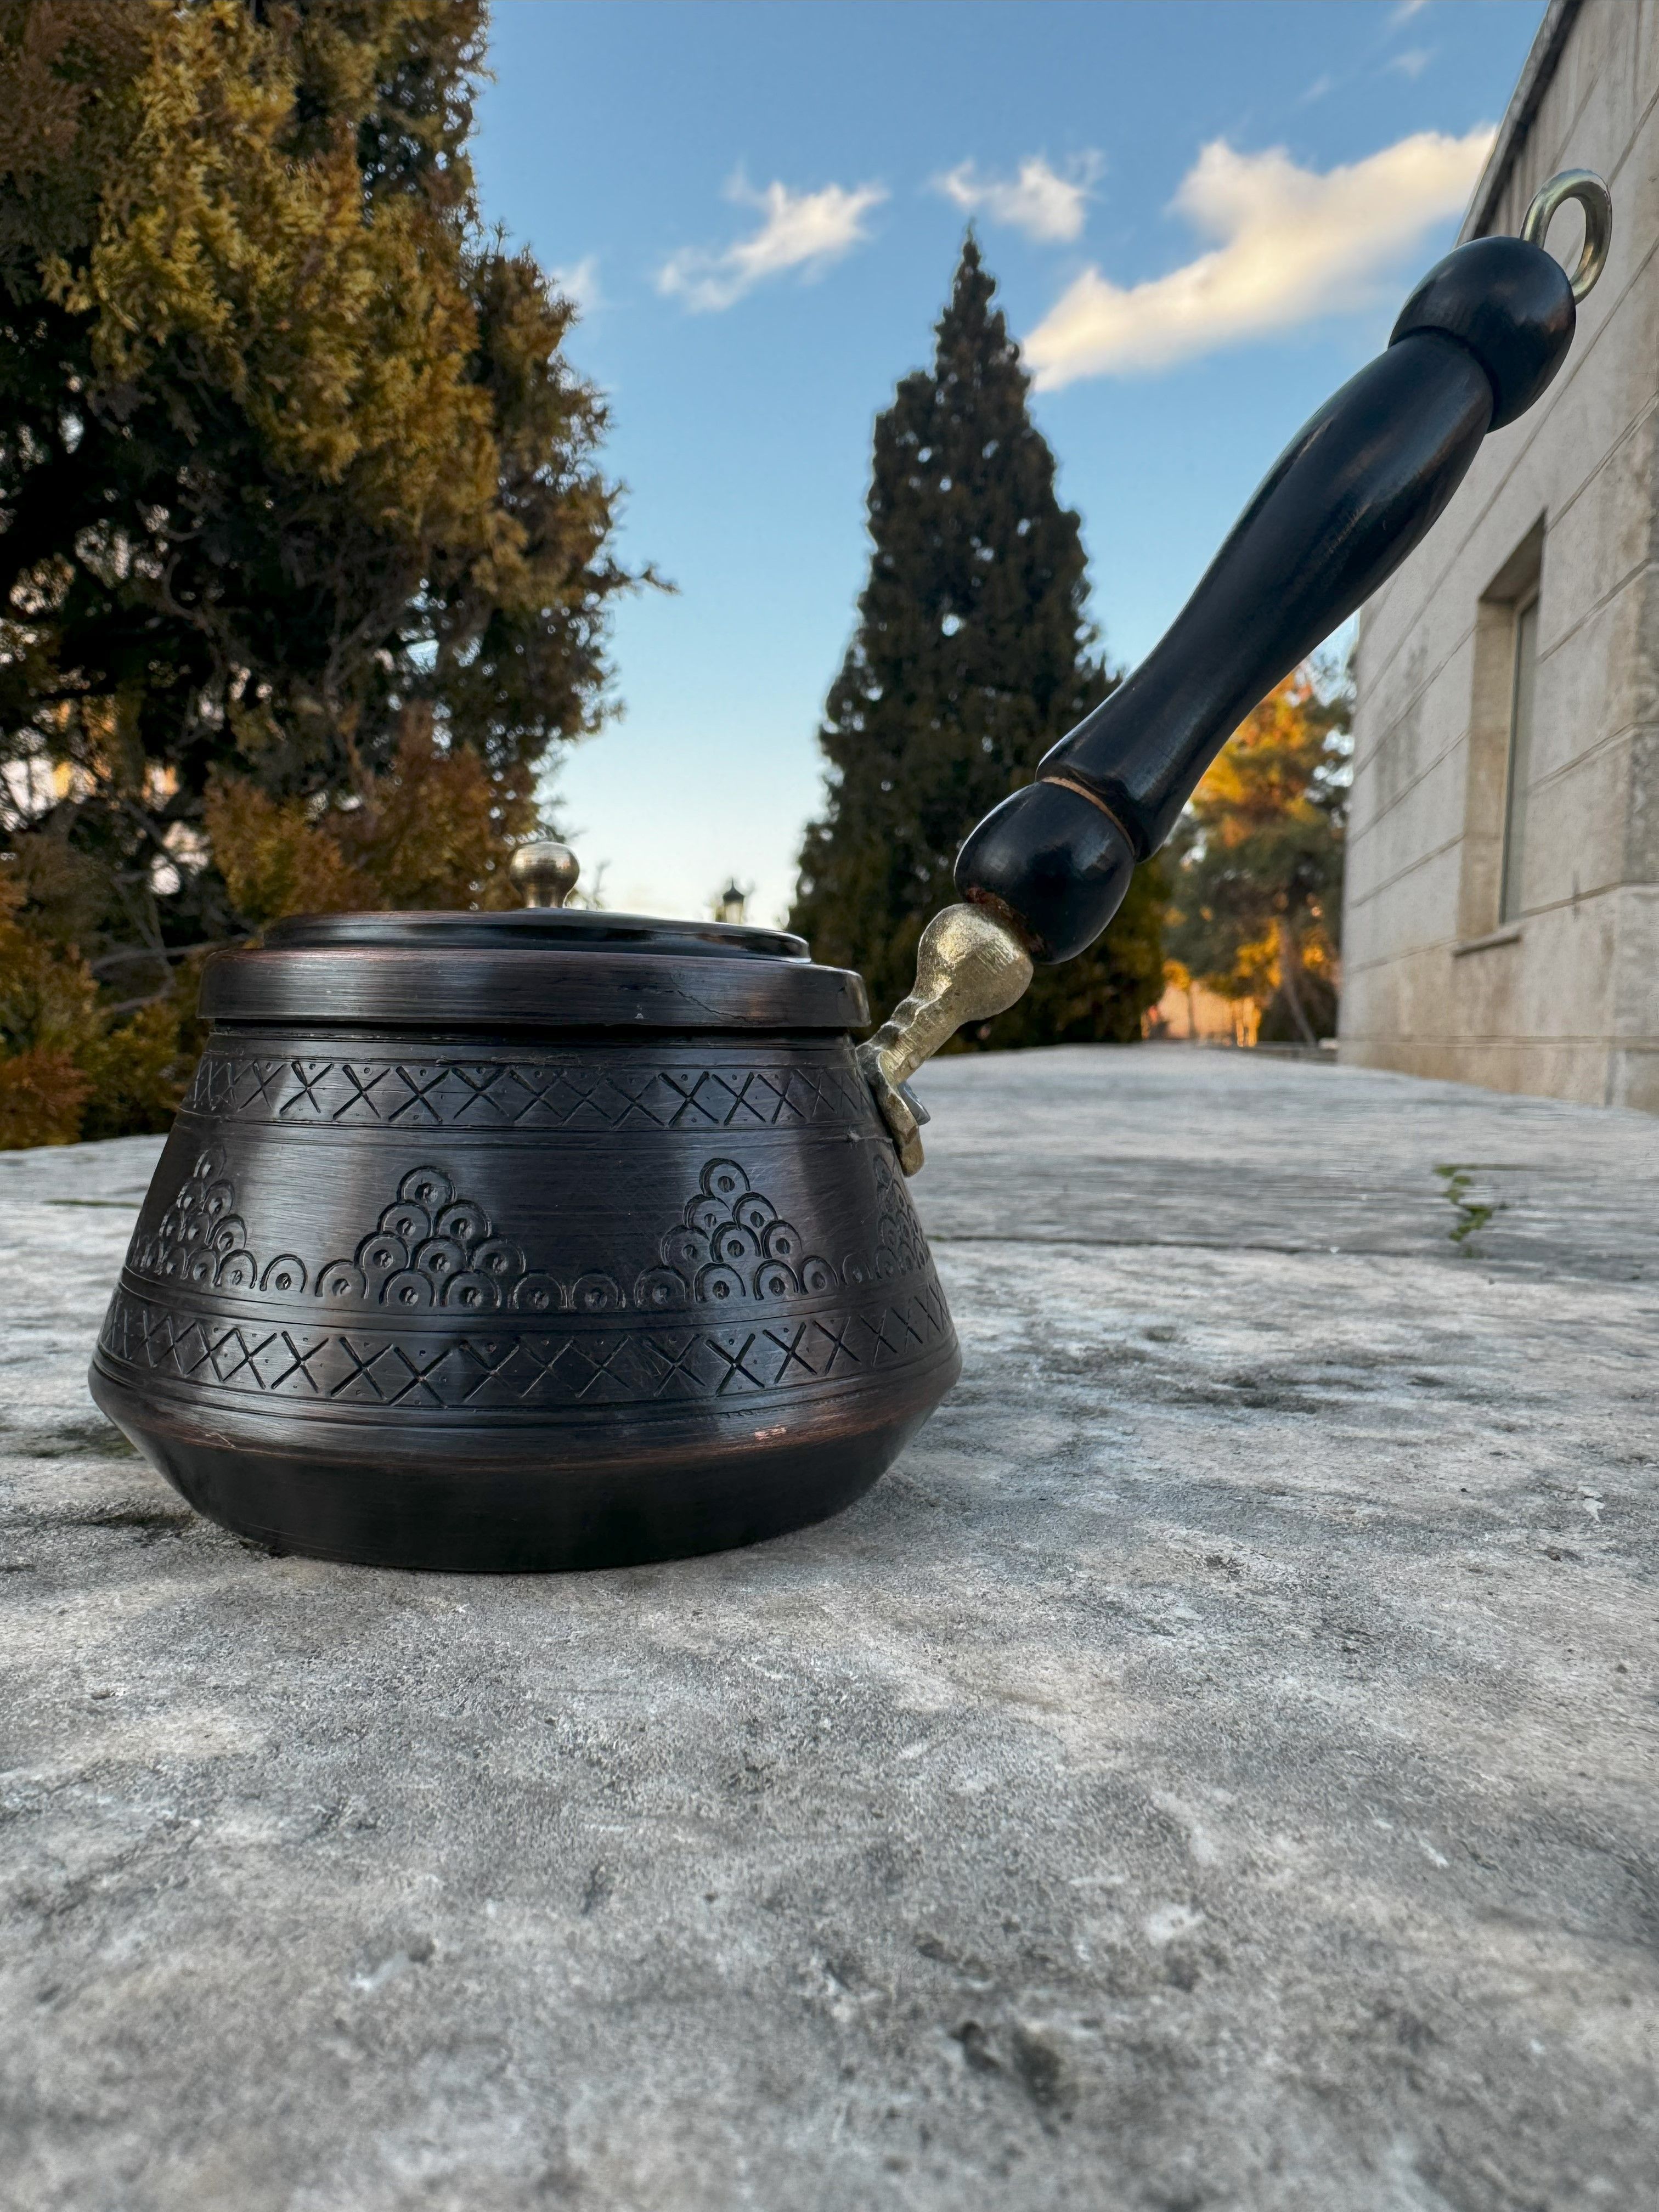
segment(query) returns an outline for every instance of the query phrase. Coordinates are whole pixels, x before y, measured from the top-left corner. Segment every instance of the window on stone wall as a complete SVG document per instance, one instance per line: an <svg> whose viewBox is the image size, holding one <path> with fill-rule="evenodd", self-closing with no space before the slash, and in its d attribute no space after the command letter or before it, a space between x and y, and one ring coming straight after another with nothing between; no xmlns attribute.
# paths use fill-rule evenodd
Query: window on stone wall
<svg viewBox="0 0 1659 2212"><path fill-rule="evenodd" d="M1540 593L1542 588L1546 528L1540 517L1492 579L1476 606L1458 918L1458 939L1463 945L1478 946L1495 932L1517 927L1522 909L1528 792L1532 778Z"/></svg>
<svg viewBox="0 0 1659 2212"><path fill-rule="evenodd" d="M1522 912L1528 806L1530 785L1536 675L1539 604L1535 594L1516 611L1509 726L1501 884L1498 918L1500 925L1517 920Z"/></svg>

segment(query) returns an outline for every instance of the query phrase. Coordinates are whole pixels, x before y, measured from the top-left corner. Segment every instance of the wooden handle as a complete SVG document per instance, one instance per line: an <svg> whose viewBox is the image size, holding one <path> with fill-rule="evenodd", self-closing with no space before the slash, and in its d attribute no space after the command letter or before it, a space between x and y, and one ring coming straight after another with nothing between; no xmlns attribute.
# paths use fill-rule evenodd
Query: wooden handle
<svg viewBox="0 0 1659 2212"><path fill-rule="evenodd" d="M1002 803L971 833L959 856L955 877L960 894L1011 920L1040 962L1066 960L1094 941L1120 903L1133 866L1162 844L1208 764L1252 708L1397 568L1443 512L1488 430L1514 420L1543 392L1564 361L1576 326L1573 283L1540 244L1491 237L1459 247L1429 273L1403 308L1387 348L1310 419L1269 472L1175 623L1145 662L1042 760L1036 781Z"/></svg>

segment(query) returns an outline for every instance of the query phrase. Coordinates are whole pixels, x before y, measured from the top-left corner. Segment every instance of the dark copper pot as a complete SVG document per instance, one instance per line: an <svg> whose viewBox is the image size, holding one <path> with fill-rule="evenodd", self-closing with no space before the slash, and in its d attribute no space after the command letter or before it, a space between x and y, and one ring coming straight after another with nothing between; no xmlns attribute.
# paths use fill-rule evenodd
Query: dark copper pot
<svg viewBox="0 0 1659 2212"><path fill-rule="evenodd" d="M538 1570L635 1561L743 1544L827 1516L871 1486L957 1378L960 1358L947 1310L886 1128L854 1064L848 1030L868 1018L859 978L811 964L800 940L756 928L656 923L557 910L494 915L362 915L292 922L209 967L203 1000L214 1033L147 1198L93 1363L93 1395L158 1468L204 1514L271 1546L370 1564L471 1571Z"/></svg>
<svg viewBox="0 0 1659 2212"><path fill-rule="evenodd" d="M1273 467L1163 641L967 838L955 870L961 897L921 933L916 987L854 1056L848 1032L867 1018L858 977L812 965L800 940L760 931L571 915L361 916L294 923L210 968L204 1001L216 1032L148 1200L93 1368L97 1400L195 1504L234 1528L289 1547L384 1564L508 1570L640 1559L733 1545L824 1516L870 1485L954 1381L960 1363L949 1317L900 1174L921 1164L917 1108L905 1079L958 1028L1013 1004L1038 961L1063 961L1096 939L1232 728L1393 571L1444 509L1486 435L1533 405L1559 369L1612 236L1606 185L1573 170L1540 188L1519 239L1476 238L1440 262L1406 303L1387 349L1316 413ZM1584 246L1571 280L1540 242L1566 199L1584 208ZM544 844L514 863L537 898L574 880L571 856Z"/></svg>

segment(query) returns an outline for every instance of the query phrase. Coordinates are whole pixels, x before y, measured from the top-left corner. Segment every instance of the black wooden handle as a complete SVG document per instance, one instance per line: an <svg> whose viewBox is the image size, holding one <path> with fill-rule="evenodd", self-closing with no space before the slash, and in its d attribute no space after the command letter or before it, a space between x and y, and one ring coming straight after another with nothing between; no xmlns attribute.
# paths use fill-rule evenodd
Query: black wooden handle
<svg viewBox="0 0 1659 2212"><path fill-rule="evenodd" d="M1514 420L1544 391L1565 356L1576 326L1572 284L1541 246L1493 237L1461 246L1431 271L1403 308L1387 348L1309 421L1270 471L1170 630L1135 672L1043 758L1036 781L1001 803L969 836L956 865L959 892L1012 917L1041 961L1061 962L1092 943L1120 904L1134 864L1161 845L1208 764L1252 708L1394 571L1440 515L1488 430Z"/></svg>

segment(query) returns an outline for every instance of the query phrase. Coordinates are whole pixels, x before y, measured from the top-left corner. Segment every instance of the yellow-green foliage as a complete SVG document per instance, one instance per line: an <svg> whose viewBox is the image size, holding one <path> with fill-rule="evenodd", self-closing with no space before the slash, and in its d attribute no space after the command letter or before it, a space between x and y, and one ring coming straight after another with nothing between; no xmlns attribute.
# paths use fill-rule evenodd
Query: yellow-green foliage
<svg viewBox="0 0 1659 2212"><path fill-rule="evenodd" d="M320 907L501 903L510 840L528 827L538 761L602 719L608 601L633 581L609 555L615 492L596 466L605 410L562 354L573 312L527 252L508 253L481 222L466 144L483 48L484 0L12 0L0 9L0 842L21 937L15 994L80 994L63 1042L0 1024L0 1060L48 1054L5 1078L19 1100L0 1127L47 1134L98 1133L161 1125L189 1068L191 979L202 954L288 913Z"/></svg>
<svg viewBox="0 0 1659 2212"><path fill-rule="evenodd" d="M489 774L476 753L465 748L441 749L434 741L430 714L410 709L392 763L374 785L365 805L337 817L336 835L342 850L374 887L362 904L395 908L501 907L520 903L506 872L514 843L532 828L536 815L526 777Z"/></svg>
<svg viewBox="0 0 1659 2212"><path fill-rule="evenodd" d="M210 5L161 8L137 96L138 129L102 197L95 245L84 277L62 264L48 271L48 290L97 317L94 361L109 384L139 388L165 357L238 404L275 471L349 487L354 502L377 529L410 540L433 532L487 544L495 468L488 394L467 374L477 325L447 210L409 193L365 198L353 120L376 89L370 54L319 23L302 25L296 10L275 9L268 28L241 0L210 0ZM325 142L296 162L292 139L307 31L321 33L333 58L360 65L335 72L338 108Z"/></svg>
<svg viewBox="0 0 1659 2212"><path fill-rule="evenodd" d="M463 748L442 750L434 742L429 715L410 709L395 757L362 799L324 811L295 800L276 800L245 780L221 780L209 787L204 818L214 853L238 913L253 927L293 914L365 909L493 907L518 903L506 872L514 843L531 825L534 811L527 796L507 779L491 775L475 753Z"/></svg>
<svg viewBox="0 0 1659 2212"><path fill-rule="evenodd" d="M294 913L350 911L373 902L366 883L348 860L327 825L312 819L312 811L302 799L277 799L247 780L225 778L210 784L204 804L205 824L216 862L237 913L255 927Z"/></svg>

